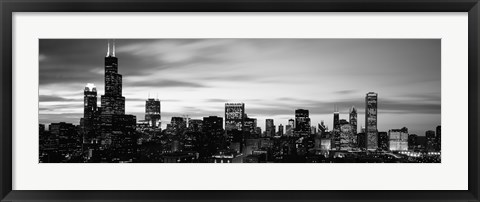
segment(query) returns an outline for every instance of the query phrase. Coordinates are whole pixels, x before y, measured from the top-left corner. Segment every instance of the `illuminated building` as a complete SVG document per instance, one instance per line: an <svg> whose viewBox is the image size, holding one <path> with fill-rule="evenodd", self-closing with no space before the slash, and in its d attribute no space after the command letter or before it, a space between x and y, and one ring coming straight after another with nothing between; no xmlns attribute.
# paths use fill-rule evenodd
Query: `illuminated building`
<svg viewBox="0 0 480 202"><path fill-rule="evenodd" d="M95 85L91 83L88 83L85 88L84 91L84 119L90 119L94 117L96 113L97 109L97 91Z"/></svg>
<svg viewBox="0 0 480 202"><path fill-rule="evenodd" d="M355 107L353 105L351 109L350 108L349 117L349 122L352 126L352 132L355 134L357 134L357 111Z"/></svg>
<svg viewBox="0 0 480 202"><path fill-rule="evenodd" d="M105 95L102 95L101 98L102 114L115 114L120 115L125 114L125 97L122 96L122 75L118 73L118 59L115 55L115 44L113 44L113 49L110 53L110 43L108 46L107 56L105 58L105 73L104 77L105 81Z"/></svg>
<svg viewBox="0 0 480 202"><path fill-rule="evenodd" d="M244 130L245 132L249 132L250 134L254 134L256 133L255 129L256 131L257 125L257 119L248 117L249 116L245 115L244 126Z"/></svg>
<svg viewBox="0 0 480 202"><path fill-rule="evenodd" d="M267 137L271 137L275 136L275 129L274 120L272 119L266 119L266 129L265 127L266 135Z"/></svg>
<svg viewBox="0 0 480 202"><path fill-rule="evenodd" d="M245 107L244 103L225 103L225 129L227 132L234 130L242 131L244 125L245 115Z"/></svg>
<svg viewBox="0 0 480 202"><path fill-rule="evenodd" d="M392 151L407 151L408 149L408 129L406 129L405 127L401 129L393 129L389 130L388 134L389 138L389 150Z"/></svg>
<svg viewBox="0 0 480 202"><path fill-rule="evenodd" d="M113 43L112 50L110 52L110 43L108 43L107 54L105 58L105 73L104 77L105 81L105 94L101 96L101 111L99 119L101 142L102 145L111 145L114 147L108 147L115 155L111 157L120 161L132 161L135 157L136 148L135 150L137 138L135 137L136 123L136 117L132 115L125 115L125 97L122 96L122 75L118 73L118 60L115 54L115 43Z"/></svg>
<svg viewBox="0 0 480 202"><path fill-rule="evenodd" d="M320 145L321 150L331 150L331 144L332 140L331 139L323 138L321 140L321 147Z"/></svg>
<svg viewBox="0 0 480 202"><path fill-rule="evenodd" d="M352 130L352 126L349 124L344 124L340 126L339 144L340 150L352 150L356 145L356 137L353 133Z"/></svg>
<svg viewBox="0 0 480 202"><path fill-rule="evenodd" d="M84 91L84 116L81 122L82 127L84 136L83 141L88 142L94 141L97 137L98 133L98 125L99 127L98 120L99 114L97 106L97 91L95 85L91 83L88 83L85 88Z"/></svg>
<svg viewBox="0 0 480 202"><path fill-rule="evenodd" d="M157 99L149 98L146 100L145 109L145 121L147 121L150 127L154 127L154 128L158 127L158 129L161 125L161 104L159 100Z"/></svg>
<svg viewBox="0 0 480 202"><path fill-rule="evenodd" d="M378 94L373 92L370 92L366 94L365 120L366 145L367 150L375 150L378 148L377 131L377 110Z"/></svg>
<svg viewBox="0 0 480 202"><path fill-rule="evenodd" d="M295 110L295 126L294 130L297 135L308 135L310 132L310 124L309 111L304 109L299 109Z"/></svg>

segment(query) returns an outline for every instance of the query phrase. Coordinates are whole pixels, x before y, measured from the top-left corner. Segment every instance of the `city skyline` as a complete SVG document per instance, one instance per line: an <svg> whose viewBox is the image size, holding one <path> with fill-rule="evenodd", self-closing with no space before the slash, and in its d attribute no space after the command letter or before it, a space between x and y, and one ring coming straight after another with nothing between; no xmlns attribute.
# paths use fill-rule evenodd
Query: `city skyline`
<svg viewBox="0 0 480 202"><path fill-rule="evenodd" d="M134 115L141 121L145 115L145 102L148 97L162 100L162 129L171 117L187 115L193 119L209 116L224 117L224 103L245 103L245 111L248 116L258 120L258 125L265 131L265 119L274 119L275 126L288 124L288 120L295 117L294 109L309 109L313 127L322 121L332 130L334 106L340 110L340 119L349 119L349 109L354 105L358 113L358 131L365 122L365 93L372 91L378 93L378 130L382 131L407 126L412 133L423 136L425 131L440 124L440 40L342 39L220 39L198 40L186 39L180 40L169 39L165 40L116 40L119 60L119 70L123 76L123 84L125 100L125 113ZM95 83L99 95L104 94L103 77L103 59L100 55L105 55L106 40L42 40L40 42L40 110L40 123L49 123L63 121L78 124L79 118L83 116L83 88L86 83ZM352 57L359 59L355 63L342 61ZM329 62L319 62L315 57L321 57ZM285 46L296 51L286 51ZM325 45L331 52L326 52ZM325 58L325 54L332 58ZM373 58L380 58L373 62ZM345 59L340 60L339 55Z"/></svg>

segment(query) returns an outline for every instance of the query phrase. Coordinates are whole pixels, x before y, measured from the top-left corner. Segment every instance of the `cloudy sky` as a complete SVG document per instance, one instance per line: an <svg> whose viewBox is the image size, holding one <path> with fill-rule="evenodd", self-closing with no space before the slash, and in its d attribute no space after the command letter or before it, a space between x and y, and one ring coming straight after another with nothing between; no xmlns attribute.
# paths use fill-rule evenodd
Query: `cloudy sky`
<svg viewBox="0 0 480 202"><path fill-rule="evenodd" d="M119 60L119 73L123 75L123 94L126 98L126 113L136 115L138 120L144 119L145 101L148 96L161 99L163 125L169 122L171 117L187 115L193 119L211 115L224 116L224 102L244 102L248 116L258 118L258 125L265 129L265 118L275 118L275 125L287 125L287 120L294 117L294 110L298 108L309 109L314 126L322 120L332 129L334 105L338 107L341 119L348 119L349 108L355 106L359 112L358 126L364 125L365 95L369 92L379 93L378 129L382 131L405 126L412 132L423 136L426 130L432 130L440 123L441 103L440 40L436 39L164 39L156 40L116 39L116 55ZM78 124L83 114L83 89L88 82L97 85L98 101L104 93L104 59L107 47L107 39L41 39L39 48L40 82L39 92L40 106L40 124L64 121Z"/></svg>

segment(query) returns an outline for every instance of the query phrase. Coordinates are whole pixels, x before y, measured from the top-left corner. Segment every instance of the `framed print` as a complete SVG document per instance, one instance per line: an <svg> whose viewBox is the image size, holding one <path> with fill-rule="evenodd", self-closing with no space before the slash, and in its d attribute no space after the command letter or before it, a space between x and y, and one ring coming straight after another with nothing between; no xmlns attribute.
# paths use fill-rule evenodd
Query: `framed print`
<svg viewBox="0 0 480 202"><path fill-rule="evenodd" d="M478 66L478 1L421 0L415 1L266 1L177 1L48 1L2 1L1 62L1 183L1 201L29 200L33 201L70 200L100 201L109 200L208 201L212 200L233 201L314 200L327 201L382 200L415 201L421 200L478 201Z"/></svg>

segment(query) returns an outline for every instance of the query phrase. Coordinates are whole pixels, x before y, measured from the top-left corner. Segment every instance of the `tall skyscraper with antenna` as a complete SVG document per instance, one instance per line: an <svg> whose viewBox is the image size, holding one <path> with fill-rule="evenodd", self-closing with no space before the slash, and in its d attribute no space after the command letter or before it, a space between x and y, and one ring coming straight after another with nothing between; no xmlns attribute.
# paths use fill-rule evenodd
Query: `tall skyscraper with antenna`
<svg viewBox="0 0 480 202"><path fill-rule="evenodd" d="M105 95L101 95L101 100L102 114L115 114L120 115L125 114L125 97L122 96L122 75L118 73L118 59L115 55L115 42L113 42L112 47L112 51L110 51L110 42L108 42L107 53L105 60L105 74L104 78L105 84Z"/></svg>
<svg viewBox="0 0 480 202"><path fill-rule="evenodd" d="M122 96L122 75L118 73L118 60L115 54L115 40L111 44L109 40L107 44L107 53L105 59L105 73L104 77L105 81L105 94L101 96L100 122L101 140L101 144L106 146L104 148L112 149L114 153L120 155L118 159L121 161L130 161L134 159L135 153L136 137L135 139L136 120L136 116L125 114L125 97Z"/></svg>

